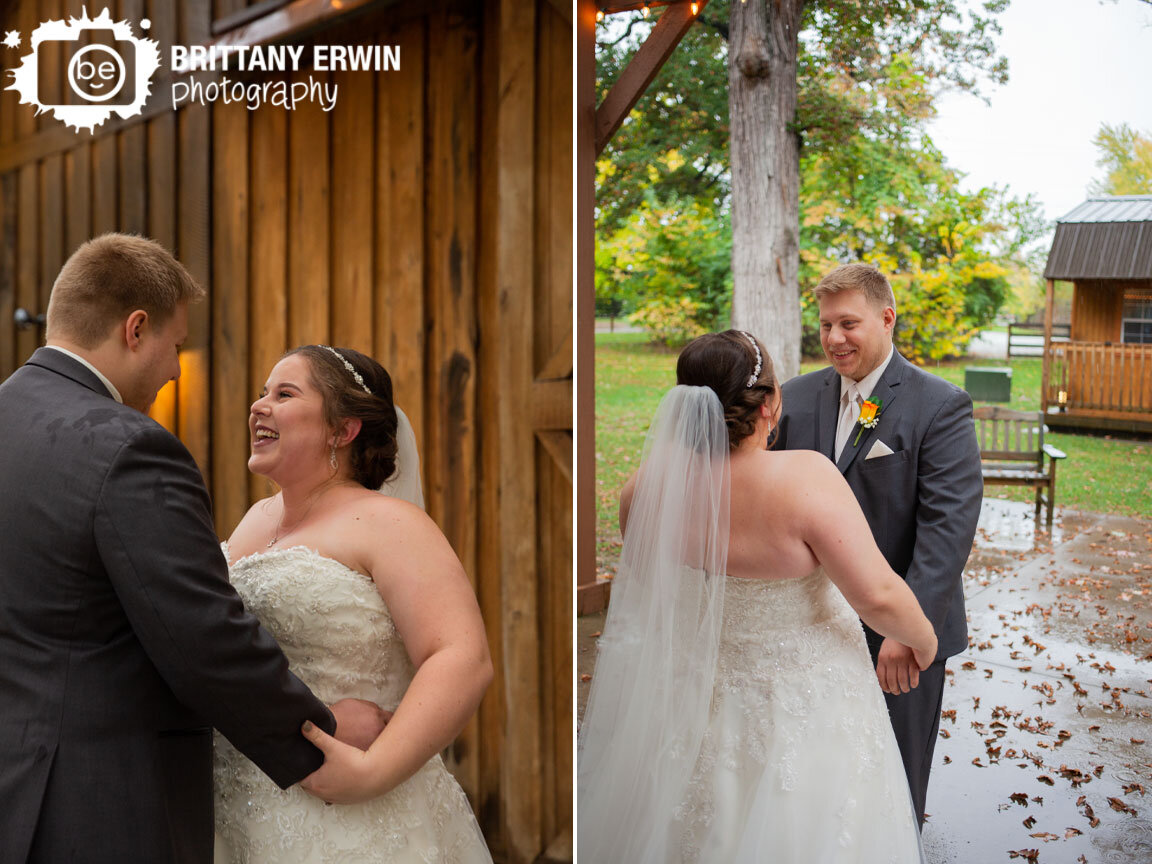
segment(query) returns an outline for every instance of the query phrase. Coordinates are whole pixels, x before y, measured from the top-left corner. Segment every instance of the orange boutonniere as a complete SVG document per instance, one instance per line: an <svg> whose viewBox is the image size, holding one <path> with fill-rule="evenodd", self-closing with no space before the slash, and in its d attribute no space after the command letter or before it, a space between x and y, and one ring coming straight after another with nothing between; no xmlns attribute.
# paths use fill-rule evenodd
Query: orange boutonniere
<svg viewBox="0 0 1152 864"><path fill-rule="evenodd" d="M870 398L862 404L860 416L858 420L860 428L852 446L857 446L865 428L873 428L878 425L878 419L880 410L882 406L882 399L874 399Z"/></svg>

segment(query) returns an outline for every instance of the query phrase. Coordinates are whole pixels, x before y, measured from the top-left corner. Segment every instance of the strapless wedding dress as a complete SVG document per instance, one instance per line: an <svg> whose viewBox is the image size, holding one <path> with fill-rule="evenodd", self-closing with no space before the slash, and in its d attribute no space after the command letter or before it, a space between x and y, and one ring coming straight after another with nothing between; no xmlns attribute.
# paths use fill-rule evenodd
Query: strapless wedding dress
<svg viewBox="0 0 1152 864"><path fill-rule="evenodd" d="M805 578L785 580L726 579L722 634L710 717L687 797L676 813L679 862L773 862L802 864L905 864L922 861L919 837L901 758L866 645L859 618L820 567Z"/></svg>
<svg viewBox="0 0 1152 864"><path fill-rule="evenodd" d="M217 733L214 775L217 845L216 864L316 864L323 862L389 862L393 864L490 864L491 858L466 796L437 754L413 776L385 795L362 804L329 806L295 786L283 791ZM247 606L279 642L295 674L326 704L351 696L369 700L394 711L415 672L390 614L371 579L303 546L250 555L231 567L231 580Z"/></svg>

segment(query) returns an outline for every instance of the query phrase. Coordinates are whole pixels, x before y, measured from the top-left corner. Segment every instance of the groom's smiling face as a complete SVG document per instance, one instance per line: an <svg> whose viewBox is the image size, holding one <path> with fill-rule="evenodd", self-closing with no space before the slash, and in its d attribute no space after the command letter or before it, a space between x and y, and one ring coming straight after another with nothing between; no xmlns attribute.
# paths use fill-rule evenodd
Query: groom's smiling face
<svg viewBox="0 0 1152 864"><path fill-rule="evenodd" d="M890 307L878 308L859 290L844 290L821 298L819 302L821 343L826 356L838 373L859 382L885 360L892 345L892 332L895 320L895 311Z"/></svg>

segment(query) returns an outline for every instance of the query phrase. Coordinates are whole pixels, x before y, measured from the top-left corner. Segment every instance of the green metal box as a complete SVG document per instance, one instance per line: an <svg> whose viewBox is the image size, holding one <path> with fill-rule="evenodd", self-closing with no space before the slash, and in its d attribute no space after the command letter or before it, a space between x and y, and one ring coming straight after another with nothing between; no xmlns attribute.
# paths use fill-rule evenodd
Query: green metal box
<svg viewBox="0 0 1152 864"><path fill-rule="evenodd" d="M975 402L1011 402L1011 385L1012 369L1008 367L965 367L965 388Z"/></svg>

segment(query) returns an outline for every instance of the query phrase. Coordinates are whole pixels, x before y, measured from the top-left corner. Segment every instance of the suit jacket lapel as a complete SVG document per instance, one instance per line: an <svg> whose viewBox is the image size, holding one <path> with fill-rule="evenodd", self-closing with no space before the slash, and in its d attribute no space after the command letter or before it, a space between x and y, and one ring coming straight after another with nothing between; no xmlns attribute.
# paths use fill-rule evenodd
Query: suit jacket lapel
<svg viewBox="0 0 1152 864"><path fill-rule="evenodd" d="M873 437L886 425L884 420L891 420L893 415L888 414L897 396L907 362L898 352L893 351L892 358L869 398L883 400L877 418L879 422L875 428L865 428L855 427L844 447L836 466L845 474L860 452L868 448ZM858 442L854 447L853 442L857 441L857 432L861 432Z"/></svg>
<svg viewBox="0 0 1152 864"><path fill-rule="evenodd" d="M827 456L830 460L834 460L836 429L839 421L840 393L840 376L830 366L825 377L824 386L818 395L815 416L815 449Z"/></svg>

